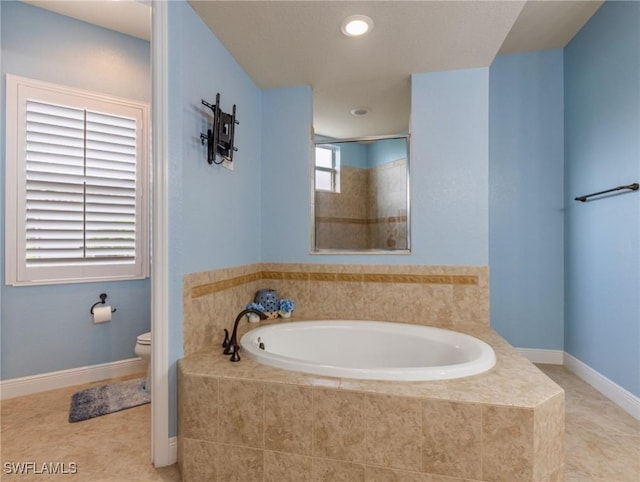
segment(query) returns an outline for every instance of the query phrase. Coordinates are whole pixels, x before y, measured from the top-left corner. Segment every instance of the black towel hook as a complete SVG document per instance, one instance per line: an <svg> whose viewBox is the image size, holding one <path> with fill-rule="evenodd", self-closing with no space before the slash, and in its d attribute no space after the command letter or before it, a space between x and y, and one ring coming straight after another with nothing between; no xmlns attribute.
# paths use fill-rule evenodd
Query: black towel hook
<svg viewBox="0 0 640 482"><path fill-rule="evenodd" d="M106 303L107 294L105 293L103 293L99 295L100 301L97 302L92 305L90 310L90 314L93 315L94 313L94 309L97 305ZM114 307L111 311L112 313L115 312L116 312L116 309Z"/></svg>

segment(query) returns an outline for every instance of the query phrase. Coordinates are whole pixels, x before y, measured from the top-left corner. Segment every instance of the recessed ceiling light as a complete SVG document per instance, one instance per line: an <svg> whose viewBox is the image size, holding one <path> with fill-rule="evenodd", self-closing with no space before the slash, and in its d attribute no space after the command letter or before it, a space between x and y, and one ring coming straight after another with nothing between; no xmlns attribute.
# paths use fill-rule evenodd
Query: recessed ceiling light
<svg viewBox="0 0 640 482"><path fill-rule="evenodd" d="M342 22L341 29L342 33L347 36L352 37L362 36L368 32L373 28L373 21L370 17L363 15L353 15L348 17Z"/></svg>
<svg viewBox="0 0 640 482"><path fill-rule="evenodd" d="M368 114L370 110L368 107L358 107L350 110L351 115L358 117L360 117L364 116Z"/></svg>

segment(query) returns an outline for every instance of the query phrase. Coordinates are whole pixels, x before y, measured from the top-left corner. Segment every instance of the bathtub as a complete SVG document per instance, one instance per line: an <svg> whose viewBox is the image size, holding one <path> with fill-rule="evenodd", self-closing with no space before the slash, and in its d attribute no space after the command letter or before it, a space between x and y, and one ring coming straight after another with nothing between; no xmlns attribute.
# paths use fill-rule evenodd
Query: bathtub
<svg viewBox="0 0 640 482"><path fill-rule="evenodd" d="M243 354L259 363L289 370L327 376L361 379L418 381L452 379L474 375L487 371L495 365L495 353L490 345L472 336L454 331L432 327L409 324L374 321L331 320L327 321L302 321L278 323L256 328L246 333L240 341Z"/></svg>

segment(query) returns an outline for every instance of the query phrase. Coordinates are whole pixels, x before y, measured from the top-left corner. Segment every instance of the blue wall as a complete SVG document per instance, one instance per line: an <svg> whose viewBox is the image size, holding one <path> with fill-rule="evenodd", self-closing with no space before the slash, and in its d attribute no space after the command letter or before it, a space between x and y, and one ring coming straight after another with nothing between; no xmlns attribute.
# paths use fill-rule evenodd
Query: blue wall
<svg viewBox="0 0 640 482"><path fill-rule="evenodd" d="M166 187L168 211L167 218L168 238L167 242L168 258L168 327L167 331L168 357L169 437L177 436L177 368L176 363L183 355L182 306L183 302L182 267L183 246L182 217L183 208L182 204L183 186L182 160L183 138L183 117L188 105L193 105L194 101L190 100L186 105L183 96L183 63L184 47L182 42L183 30L190 30L183 24L182 15L191 13L182 2L167 2L167 52L168 76L167 83L168 101L167 126L169 134L167 141L167 176L170 181ZM197 131L194 136L198 136Z"/></svg>
<svg viewBox="0 0 640 482"><path fill-rule="evenodd" d="M134 357L135 336L150 330L150 280L27 287L9 287L4 284L4 269L2 269L1 305L1 376L2 380L114 361ZM5 99L6 73L67 85L98 92L149 102L151 97L150 56L149 43L34 7L21 2L1 2L1 48L2 98ZM94 325L88 310L102 291L108 293L108 302L118 308L111 323ZM0 237L0 250L4 259L4 181L0 185L0 215L2 219L2 233ZM0 144L4 179L5 134L3 129ZM1 116L5 118L4 101Z"/></svg>
<svg viewBox="0 0 640 482"><path fill-rule="evenodd" d="M262 253L261 257L262 261L275 262L307 257L310 249L310 221L311 155L312 93L310 86L268 90L263 92L262 157L262 198L256 199L256 209L262 217L261 234Z"/></svg>
<svg viewBox="0 0 640 482"><path fill-rule="evenodd" d="M563 195L564 149L563 126L563 53L562 49L497 57L490 68L489 261L491 272L491 325L513 345L524 348L563 349L564 318Z"/></svg>
<svg viewBox="0 0 640 482"><path fill-rule="evenodd" d="M366 145L367 151L368 167L377 167L407 157L408 144L406 138L400 139L389 139L381 140Z"/></svg>
<svg viewBox="0 0 640 482"><path fill-rule="evenodd" d="M262 93L186 2L168 2L169 67L169 178L171 182L168 187L169 207L169 337L170 436L176 434L176 361L182 357L182 274L260 262L260 234L262 219L260 208L262 178L261 153ZM231 112L233 104L237 104L237 118L240 123L236 128L235 141L238 151L234 155L234 171L207 164L206 151L198 136L209 127L205 120L211 111L200 104L202 99L214 104L218 91L221 95L221 106L224 112ZM308 123L306 129L308 141Z"/></svg>
<svg viewBox="0 0 640 482"><path fill-rule="evenodd" d="M356 142L352 142L348 143L340 143L340 166L347 166L364 169L368 168L367 146Z"/></svg>
<svg viewBox="0 0 640 482"><path fill-rule="evenodd" d="M254 234L260 233L261 215L258 207L261 196L261 150L262 92L249 77L189 6L185 4L183 18L182 47L180 54L181 69L175 68L172 60L169 64L172 75L181 75L182 123L182 224L183 252L182 269L184 273L198 272L260 261L260 237ZM235 103L237 107L236 116L240 123L235 130L234 171L206 163L206 149L198 136L212 126L204 121L212 111L201 104L201 99L215 104L216 93L221 93L221 109L230 114ZM284 120L274 117L276 125L281 125Z"/></svg>
<svg viewBox="0 0 640 482"><path fill-rule="evenodd" d="M640 2L606 2L565 49L565 184L566 226L565 237L566 309L565 350L635 395L640 397L640 195L636 192L583 203L573 201L574 197L640 181L640 27Z"/></svg>
<svg viewBox="0 0 640 482"><path fill-rule="evenodd" d="M409 259L398 258L401 261L418 264L469 265L488 266L488 143L489 121L489 68L478 68L434 73L416 74L412 76L411 198L412 254Z"/></svg>

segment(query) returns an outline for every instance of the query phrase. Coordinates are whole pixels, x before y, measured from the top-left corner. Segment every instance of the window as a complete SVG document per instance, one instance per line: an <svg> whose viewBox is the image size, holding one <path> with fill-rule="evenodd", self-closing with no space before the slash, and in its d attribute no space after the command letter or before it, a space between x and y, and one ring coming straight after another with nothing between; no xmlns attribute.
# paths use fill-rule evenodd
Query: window
<svg viewBox="0 0 640 482"><path fill-rule="evenodd" d="M334 146L326 145L316 145L315 150L315 190L320 191L339 192L339 148Z"/></svg>
<svg viewBox="0 0 640 482"><path fill-rule="evenodd" d="M72 282L145 278L148 273L148 107L142 103L100 95L43 82L7 75L6 162L6 283L14 285L68 283Z"/></svg>

